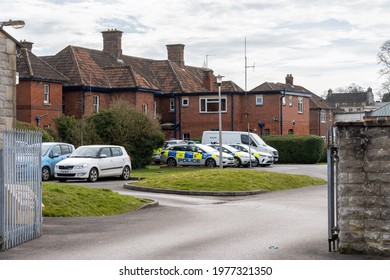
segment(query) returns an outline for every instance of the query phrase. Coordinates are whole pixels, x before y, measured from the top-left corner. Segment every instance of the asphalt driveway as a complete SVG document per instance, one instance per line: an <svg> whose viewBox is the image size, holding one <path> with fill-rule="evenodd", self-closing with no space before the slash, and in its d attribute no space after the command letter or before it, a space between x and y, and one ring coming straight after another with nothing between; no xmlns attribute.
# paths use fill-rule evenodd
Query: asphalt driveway
<svg viewBox="0 0 390 280"><path fill-rule="evenodd" d="M88 259L113 259L144 260L165 259L169 260L188 259L204 260L233 259L241 260L258 259L283 260L288 259L305 260L376 259L374 256L342 255L336 252L328 252L327 227L327 186L316 186L244 197L216 197L204 196L200 197L166 194L145 193L123 189L123 181L115 180L101 182L87 185L93 187L109 187L124 194L153 199L159 202L159 206L117 216L103 217L59 218L44 218L43 235L42 237L0 253L0 259L8 260L15 259L73 259L77 260ZM313 176L318 173L326 178L326 165L304 166L272 166L268 171L292 173L308 172Z"/></svg>

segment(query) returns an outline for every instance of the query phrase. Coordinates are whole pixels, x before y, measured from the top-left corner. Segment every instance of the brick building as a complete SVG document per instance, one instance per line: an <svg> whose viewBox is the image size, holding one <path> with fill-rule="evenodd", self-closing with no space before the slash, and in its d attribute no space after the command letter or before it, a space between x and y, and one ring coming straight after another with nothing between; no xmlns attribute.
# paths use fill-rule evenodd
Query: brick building
<svg viewBox="0 0 390 280"><path fill-rule="evenodd" d="M62 91L63 83L69 80L66 77L31 52L33 43L22 41L23 48L21 49L20 54L17 58L17 67L19 74L19 83L17 86L17 120L37 125L38 126L47 128L55 126L54 119L62 115Z"/></svg>
<svg viewBox="0 0 390 280"><path fill-rule="evenodd" d="M159 60L129 56L122 53L122 32L118 30L108 30L103 32L103 50L97 50L74 46L68 46L55 55L40 57L39 60L49 65L65 77L62 81L62 113L80 118L84 115L92 115L102 109L107 108L116 100L121 99L137 109L159 120L166 138L180 138L191 139L201 137L203 130L218 130L218 88L213 70L206 68L189 66L185 64L183 44L167 44L167 59ZM309 134L309 113L311 92L300 86L294 85L292 75L287 75L285 83L264 83L247 93L232 81L223 81L221 87L222 111L222 129L227 130L248 130L260 134ZM25 53L37 61L30 50ZM35 112L28 116L33 124ZM54 83L61 79L47 79Z"/></svg>
<svg viewBox="0 0 390 280"><path fill-rule="evenodd" d="M292 75L288 74L285 79L285 83L278 83L266 82L251 90L252 96L249 103L250 111L255 112L255 119L259 124L263 124L263 134L267 135L284 134L295 134L308 135L310 132L309 126L310 114L310 100L312 93L303 87L298 85L294 85Z"/></svg>
<svg viewBox="0 0 390 280"><path fill-rule="evenodd" d="M321 136L324 138L326 137L329 128L333 127L334 123L334 113L336 109L333 105L322 98L314 94L313 93L310 102L310 134L315 135Z"/></svg>

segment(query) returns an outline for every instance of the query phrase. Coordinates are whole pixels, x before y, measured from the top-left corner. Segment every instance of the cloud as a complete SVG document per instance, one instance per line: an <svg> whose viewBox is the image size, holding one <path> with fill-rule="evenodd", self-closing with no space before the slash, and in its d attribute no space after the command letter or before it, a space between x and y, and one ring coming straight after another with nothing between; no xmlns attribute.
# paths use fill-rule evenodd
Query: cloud
<svg viewBox="0 0 390 280"><path fill-rule="evenodd" d="M122 46L124 54L159 59L167 59L165 44L176 43L185 44L185 60L187 65L202 66L208 54L209 65L216 72L244 87L244 40L247 39L247 58L250 65L256 64L255 69L248 70L248 87L252 88L265 81L283 82L286 73L293 73L296 82L315 92L321 92L331 87L344 86L354 82L365 87L377 84L379 67L376 62L376 55L384 41L389 39L388 31L390 27L390 6L386 0L356 1L323 0L241 0L188 1L176 0L161 1L157 0L129 1L125 0L101 1L57 0L2 0L0 4L0 10L7 11L7 18L22 19L26 21L25 29L9 31L16 39L25 39L35 42L33 50L37 55L48 55L56 53L69 45L75 45L96 49L102 49L102 37L100 32L109 29L117 29L123 31Z"/></svg>

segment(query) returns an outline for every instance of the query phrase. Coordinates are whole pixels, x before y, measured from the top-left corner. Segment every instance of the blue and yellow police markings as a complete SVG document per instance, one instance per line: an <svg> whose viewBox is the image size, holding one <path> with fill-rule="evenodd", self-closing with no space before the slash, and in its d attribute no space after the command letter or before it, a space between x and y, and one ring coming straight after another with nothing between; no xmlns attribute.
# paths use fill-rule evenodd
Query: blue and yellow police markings
<svg viewBox="0 0 390 280"><path fill-rule="evenodd" d="M179 164L184 165L188 164L189 165L196 164L194 165L199 165L204 164L205 160L210 157L216 158L217 156L213 154L185 151L165 150L163 152L167 158L172 157L176 159L178 163Z"/></svg>

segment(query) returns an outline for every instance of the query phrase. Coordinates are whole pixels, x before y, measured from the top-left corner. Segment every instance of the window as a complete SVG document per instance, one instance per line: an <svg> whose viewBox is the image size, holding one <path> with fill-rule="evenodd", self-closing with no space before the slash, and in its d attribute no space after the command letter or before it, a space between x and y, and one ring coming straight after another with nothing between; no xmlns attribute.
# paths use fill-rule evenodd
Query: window
<svg viewBox="0 0 390 280"><path fill-rule="evenodd" d="M60 145L57 145L53 147L51 152L51 156L54 156L56 154L61 155L61 149Z"/></svg>
<svg viewBox="0 0 390 280"><path fill-rule="evenodd" d="M184 97L182 100L182 106L184 107L188 107L189 105L189 98L188 97Z"/></svg>
<svg viewBox="0 0 390 280"><path fill-rule="evenodd" d="M265 129L265 135L270 135L270 129Z"/></svg>
<svg viewBox="0 0 390 280"><path fill-rule="evenodd" d="M107 157L111 157L111 151L109 147L104 147L106 148L102 148L100 152L100 156L105 155Z"/></svg>
<svg viewBox="0 0 390 280"><path fill-rule="evenodd" d="M190 133L184 133L184 140L190 140Z"/></svg>
<svg viewBox="0 0 390 280"><path fill-rule="evenodd" d="M299 98L298 99L298 113L303 113L303 98L301 97Z"/></svg>
<svg viewBox="0 0 390 280"><path fill-rule="evenodd" d="M294 130L293 129L289 129L288 132L288 134L294 134Z"/></svg>
<svg viewBox="0 0 390 280"><path fill-rule="evenodd" d="M153 106L153 118L156 119L157 117L157 103L158 102L154 101Z"/></svg>
<svg viewBox="0 0 390 280"><path fill-rule="evenodd" d="M326 114L325 110L321 110L320 113L320 120L322 123L326 122Z"/></svg>
<svg viewBox="0 0 390 280"><path fill-rule="evenodd" d="M200 112L203 113L215 113L219 112L219 98L215 97L211 98L209 97L207 98L200 98ZM226 97L221 97L221 112L227 112L226 107Z"/></svg>
<svg viewBox="0 0 390 280"><path fill-rule="evenodd" d="M169 104L169 111L171 112L175 111L175 102L173 98L171 98Z"/></svg>
<svg viewBox="0 0 390 280"><path fill-rule="evenodd" d="M142 105L142 112L146 114L148 113L148 104L144 103Z"/></svg>
<svg viewBox="0 0 390 280"><path fill-rule="evenodd" d="M290 94L289 99L289 106L291 107L293 104L293 98Z"/></svg>
<svg viewBox="0 0 390 280"><path fill-rule="evenodd" d="M112 147L111 149L112 155L113 157L122 156L123 154L121 149L116 147Z"/></svg>
<svg viewBox="0 0 390 280"><path fill-rule="evenodd" d="M93 109L94 113L99 113L99 96L93 96Z"/></svg>
<svg viewBox="0 0 390 280"><path fill-rule="evenodd" d="M61 145L61 151L62 153L60 154L64 155L69 154L72 152L71 146L65 145Z"/></svg>
<svg viewBox="0 0 390 280"><path fill-rule="evenodd" d="M256 95L256 105L263 105L263 95Z"/></svg>
<svg viewBox="0 0 390 280"><path fill-rule="evenodd" d="M44 85L44 104L49 104L50 102L50 90L49 85L45 84Z"/></svg>

